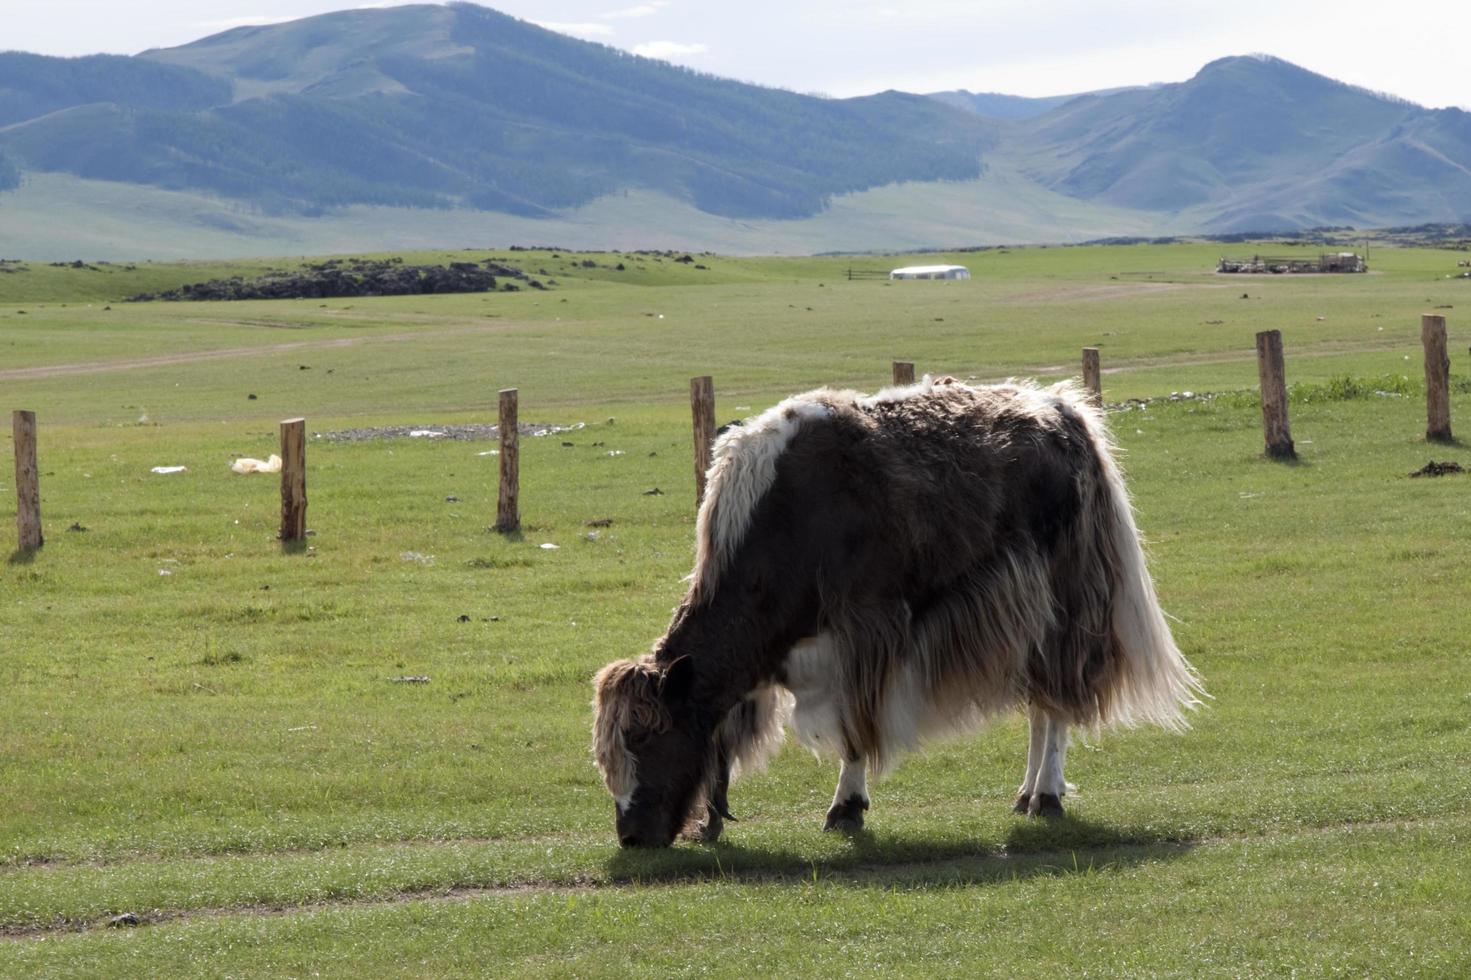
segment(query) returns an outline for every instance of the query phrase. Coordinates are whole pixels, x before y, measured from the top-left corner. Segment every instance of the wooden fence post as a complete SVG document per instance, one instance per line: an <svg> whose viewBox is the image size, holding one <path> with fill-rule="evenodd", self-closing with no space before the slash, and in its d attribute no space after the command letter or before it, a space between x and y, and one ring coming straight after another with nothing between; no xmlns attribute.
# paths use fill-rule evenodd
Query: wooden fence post
<svg viewBox="0 0 1471 980"><path fill-rule="evenodd" d="M1443 315L1422 314L1422 342L1424 349L1424 366L1427 390L1427 425L1426 440L1433 442L1452 442L1452 435L1450 421L1449 386L1449 364L1446 319Z"/></svg>
<svg viewBox="0 0 1471 980"><path fill-rule="evenodd" d="M700 376L690 380L690 400L692 412L694 441L694 465L697 496L697 508L705 495L707 472L711 462L712 449L715 433L715 402L712 376Z"/></svg>
<svg viewBox="0 0 1471 980"><path fill-rule="evenodd" d="M909 385L915 383L915 368L913 362L893 361L892 366L892 380L894 385L898 386Z"/></svg>
<svg viewBox="0 0 1471 980"><path fill-rule="evenodd" d="M1280 330L1271 330L1256 333L1259 374L1259 385L1267 456L1274 459L1296 460L1295 448L1290 434L1282 341Z"/></svg>
<svg viewBox="0 0 1471 980"><path fill-rule="evenodd" d="M22 552L40 548L44 544L40 514L39 480L37 462L36 417L34 412L17 410L12 414L17 514L18 547Z"/></svg>
<svg viewBox="0 0 1471 980"><path fill-rule="evenodd" d="M282 420L280 429L282 468L281 473L281 525L279 537L284 543L304 540L306 536L306 513L307 507L305 449L305 418Z"/></svg>
<svg viewBox="0 0 1471 980"><path fill-rule="evenodd" d="M502 533L512 533L520 530L519 511L519 448L518 389L508 388L499 391L499 415L498 432L500 441L498 506L495 530Z"/></svg>
<svg viewBox="0 0 1471 980"><path fill-rule="evenodd" d="M1086 347L1082 349L1082 374L1084 386L1093 404L1101 407L1103 403L1101 387L1101 373L1099 352L1098 348Z"/></svg>

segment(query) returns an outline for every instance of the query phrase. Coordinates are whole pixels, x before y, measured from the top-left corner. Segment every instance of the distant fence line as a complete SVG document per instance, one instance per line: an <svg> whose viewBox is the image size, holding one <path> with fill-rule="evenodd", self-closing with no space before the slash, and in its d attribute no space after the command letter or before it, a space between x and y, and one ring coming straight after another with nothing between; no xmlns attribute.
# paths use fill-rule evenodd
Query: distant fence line
<svg viewBox="0 0 1471 980"><path fill-rule="evenodd" d="M18 554L32 553L44 546L38 461L38 426L35 412L18 409L12 413L15 474ZM1283 344L1280 330L1267 330L1255 335L1265 448L1265 457L1292 461L1296 456L1290 430ZM306 447L305 418L294 418L281 421L281 524L279 536L284 545L299 542L307 536ZM1426 442L1452 443L1447 324L1444 315L1428 314L1421 317L1427 404ZM499 489L494 530L508 534L520 531L518 389L510 388L499 391ZM693 433L695 498L697 508L705 494L716 430L714 380L708 375L691 378L689 391ZM1103 403L1100 351L1094 346L1081 350L1081 376L1088 399L1100 407ZM914 361L892 361L891 380L895 386L912 385L917 377Z"/></svg>

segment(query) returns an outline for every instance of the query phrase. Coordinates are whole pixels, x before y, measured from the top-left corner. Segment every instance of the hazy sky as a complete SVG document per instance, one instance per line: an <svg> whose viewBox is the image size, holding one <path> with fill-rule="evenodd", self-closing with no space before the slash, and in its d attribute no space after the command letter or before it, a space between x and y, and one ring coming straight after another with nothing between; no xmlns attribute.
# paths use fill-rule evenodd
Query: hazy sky
<svg viewBox="0 0 1471 980"><path fill-rule="evenodd" d="M842 97L893 88L922 91L956 88L1037 96L1189 78L1206 61L1229 54L1271 53L1332 77L1430 105L1471 107L1471 80L1464 67L1467 38L1471 38L1471 3L1461 0L1369 4L1310 0L843 0L502 0L489 6L577 36L741 80ZM150 47L175 45L238 25L288 20L348 7L398 5L335 0L159 0L123 4L107 0L0 0L0 47L67 56L95 52L135 53Z"/></svg>

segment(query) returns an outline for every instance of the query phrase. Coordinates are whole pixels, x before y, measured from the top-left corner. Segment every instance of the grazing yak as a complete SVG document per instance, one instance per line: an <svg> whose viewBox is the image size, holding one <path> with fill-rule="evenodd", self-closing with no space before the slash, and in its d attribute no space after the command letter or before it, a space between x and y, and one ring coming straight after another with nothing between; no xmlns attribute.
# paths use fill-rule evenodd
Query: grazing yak
<svg viewBox="0 0 1471 980"><path fill-rule="evenodd" d="M1159 605L1102 416L1073 385L1046 389L1023 383L981 387L930 379L870 396L826 389L795 396L718 438L696 527L696 561L687 593L651 654L609 664L595 677L593 756L616 803L616 831L623 846L668 846L681 831L713 841L728 819L727 787L735 772L759 766L777 749L788 721L803 744L842 766L826 828L858 829L869 806L865 771L880 772L927 737L958 731L1021 704L1029 711L1030 735L1025 776L1014 803L1018 813L1061 816L1068 729L1151 723L1178 730L1204 691L1173 640Z"/></svg>

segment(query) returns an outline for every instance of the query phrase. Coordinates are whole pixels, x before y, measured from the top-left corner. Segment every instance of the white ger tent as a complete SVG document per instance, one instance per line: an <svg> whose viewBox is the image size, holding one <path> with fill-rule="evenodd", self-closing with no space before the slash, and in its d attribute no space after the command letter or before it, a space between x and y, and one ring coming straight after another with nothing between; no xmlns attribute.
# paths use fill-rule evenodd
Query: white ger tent
<svg viewBox="0 0 1471 980"><path fill-rule="evenodd" d="M890 280L907 279L930 279L963 280L971 278L969 270L965 266L955 265L929 265L904 267L892 270L889 275Z"/></svg>

